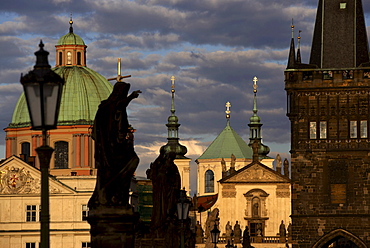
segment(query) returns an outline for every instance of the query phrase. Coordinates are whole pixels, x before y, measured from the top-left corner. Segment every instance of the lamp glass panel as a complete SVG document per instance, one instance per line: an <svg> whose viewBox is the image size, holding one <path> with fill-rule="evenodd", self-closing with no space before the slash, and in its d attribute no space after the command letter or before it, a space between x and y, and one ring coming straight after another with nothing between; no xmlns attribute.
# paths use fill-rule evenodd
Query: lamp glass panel
<svg viewBox="0 0 370 248"><path fill-rule="evenodd" d="M45 125L48 126L52 126L56 125L56 120L58 112L58 102L59 84L51 83L45 83L44 86L44 107Z"/></svg>
<svg viewBox="0 0 370 248"><path fill-rule="evenodd" d="M42 125L41 109L40 92L40 85L37 83L29 83L25 85L24 86L24 90L27 103L30 117L32 124L33 127L38 127Z"/></svg>

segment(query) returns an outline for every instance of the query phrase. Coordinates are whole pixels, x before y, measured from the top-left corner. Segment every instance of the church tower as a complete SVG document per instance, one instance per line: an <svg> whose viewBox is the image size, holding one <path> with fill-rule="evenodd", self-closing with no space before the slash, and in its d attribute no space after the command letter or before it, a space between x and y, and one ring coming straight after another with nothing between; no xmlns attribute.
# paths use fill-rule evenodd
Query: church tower
<svg viewBox="0 0 370 248"><path fill-rule="evenodd" d="M292 25L293 34L285 77L285 88L287 92L287 115L291 122L291 165L292 193L292 231L293 247L309 248L336 247L343 243L345 247L369 247L370 213L369 205L370 201L369 138L370 68L367 37L361 0L319 0L311 51L310 64L301 64L300 57L296 55L294 43L294 26Z"/></svg>
<svg viewBox="0 0 370 248"><path fill-rule="evenodd" d="M82 38L73 32L73 22L71 18L69 22L70 26L68 33L60 38L56 46L56 65L52 70L66 80L64 84L59 115L57 124L58 128L48 132L48 143L55 149L50 164L51 174L55 176L80 176L95 175L94 148L91 132L96 112L101 101L107 99L111 92L113 87L103 76L86 66L86 46ZM41 132L36 130L31 130L31 125L27 106L24 93L22 93L14 110L11 123L5 128L6 136L6 159L14 155L19 156L26 162L36 167L39 167L35 149L42 144L42 137Z"/></svg>
<svg viewBox="0 0 370 248"><path fill-rule="evenodd" d="M172 96L171 107L171 114L168 118L168 122L166 125L168 129L168 143L160 148L161 151L170 152L175 152L176 156L174 162L178 168L180 174L181 180L181 188L184 188L187 192L187 194L190 194L190 161L192 160L184 156L187 152L187 148L179 143L179 139L178 132L180 124L178 122L178 118L175 114L175 78L173 75L171 78L171 92Z"/></svg>

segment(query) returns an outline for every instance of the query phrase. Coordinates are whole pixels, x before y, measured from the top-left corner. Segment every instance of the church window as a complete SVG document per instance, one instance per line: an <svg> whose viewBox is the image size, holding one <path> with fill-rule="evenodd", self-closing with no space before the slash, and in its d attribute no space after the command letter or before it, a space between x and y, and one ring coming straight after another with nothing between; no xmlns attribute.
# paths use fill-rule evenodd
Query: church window
<svg viewBox="0 0 370 248"><path fill-rule="evenodd" d="M55 142L55 163L54 161L55 166L53 166L57 169L64 169L68 168L68 142L62 141L57 141L59 142Z"/></svg>
<svg viewBox="0 0 370 248"><path fill-rule="evenodd" d="M310 139L315 139L317 138L316 134L317 134L316 126L316 122L310 122L310 128L309 126L310 132Z"/></svg>
<svg viewBox="0 0 370 248"><path fill-rule="evenodd" d="M91 243L89 242L82 242L82 246L80 247L85 248L91 248Z"/></svg>
<svg viewBox="0 0 370 248"><path fill-rule="evenodd" d="M87 205L85 204L83 204L82 207L82 221L86 221L88 216L88 211L89 209Z"/></svg>
<svg viewBox="0 0 370 248"><path fill-rule="evenodd" d="M67 53L67 65L72 65L72 54L69 50Z"/></svg>
<svg viewBox="0 0 370 248"><path fill-rule="evenodd" d="M26 248L36 248L36 243L34 242L27 242L26 244Z"/></svg>
<svg viewBox="0 0 370 248"><path fill-rule="evenodd" d="M252 200L252 217L260 217L260 213L261 203L259 198L258 197L254 197Z"/></svg>
<svg viewBox="0 0 370 248"><path fill-rule="evenodd" d="M59 52L59 65L62 65L63 56L62 52Z"/></svg>
<svg viewBox="0 0 370 248"><path fill-rule="evenodd" d="M367 120L364 120L360 121L360 134L361 138L367 138L368 134L367 136Z"/></svg>
<svg viewBox="0 0 370 248"><path fill-rule="evenodd" d="M350 138L357 138L357 121L350 121Z"/></svg>
<svg viewBox="0 0 370 248"><path fill-rule="evenodd" d="M327 137L327 122L325 121L320 121L320 139L326 139Z"/></svg>
<svg viewBox="0 0 370 248"><path fill-rule="evenodd" d="M207 170L205 174L205 193L210 193L214 192L214 174L212 170Z"/></svg>
<svg viewBox="0 0 370 248"><path fill-rule="evenodd" d="M77 52L77 65L81 65L81 52Z"/></svg>
<svg viewBox="0 0 370 248"><path fill-rule="evenodd" d="M30 155L30 143L28 142L23 142L21 145L21 153L24 157L24 161L27 162L28 162L28 159Z"/></svg>
<svg viewBox="0 0 370 248"><path fill-rule="evenodd" d="M36 205L27 205L26 208L26 222L36 222L36 216L37 214Z"/></svg>

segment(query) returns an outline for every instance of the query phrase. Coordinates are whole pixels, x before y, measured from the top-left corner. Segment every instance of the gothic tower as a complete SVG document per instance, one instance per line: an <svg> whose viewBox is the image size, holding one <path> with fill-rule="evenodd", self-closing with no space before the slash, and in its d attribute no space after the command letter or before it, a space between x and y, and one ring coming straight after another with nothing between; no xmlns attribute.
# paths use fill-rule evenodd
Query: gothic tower
<svg viewBox="0 0 370 248"><path fill-rule="evenodd" d="M291 122L291 157L292 201L292 231L293 247L338 247L341 243L348 247L369 247L370 213L370 179L369 134L370 68L367 37L361 0L319 0L311 52L310 64L303 64L296 54L293 34L285 78L285 88L287 92L287 115ZM294 25L291 31L294 35Z"/></svg>

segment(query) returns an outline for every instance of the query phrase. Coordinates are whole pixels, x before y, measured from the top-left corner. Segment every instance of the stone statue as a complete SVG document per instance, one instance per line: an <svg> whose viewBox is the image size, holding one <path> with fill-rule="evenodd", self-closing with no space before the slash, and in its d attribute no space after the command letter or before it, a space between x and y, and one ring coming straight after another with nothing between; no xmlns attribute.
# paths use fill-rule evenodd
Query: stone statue
<svg viewBox="0 0 370 248"><path fill-rule="evenodd" d="M160 238L173 231L170 227L176 220L176 204L179 197L181 185L181 178L177 167L173 162L177 153L173 152L166 152L165 150L161 150L159 155L156 160L152 163L147 171L147 177L152 180L153 190L153 205L151 221L151 232L156 237Z"/></svg>
<svg viewBox="0 0 370 248"><path fill-rule="evenodd" d="M214 208L210 214L209 212L209 214L206 221L206 230L205 234L206 240L205 248L213 248L214 246L214 244L212 242L211 232L210 231L216 226L219 230L219 210L218 208Z"/></svg>
<svg viewBox="0 0 370 248"><path fill-rule="evenodd" d="M234 154L231 154L231 159L230 168L234 168L235 169L236 158Z"/></svg>
<svg viewBox="0 0 370 248"><path fill-rule="evenodd" d="M223 173L226 172L226 163L223 157L221 161L222 171Z"/></svg>
<svg viewBox="0 0 370 248"><path fill-rule="evenodd" d="M135 130L129 125L127 115L126 108L131 101L139 96L140 90L135 91L128 95L130 84L122 82L117 82L114 87L112 92L108 99L101 102L96 115L94 123L92 137L95 142L95 160L97 171L97 177L96 186L92 196L89 201L89 210L94 209L100 206L127 206L129 199L129 191L131 180L139 163L139 159L134 150L133 141L133 134Z"/></svg>
<svg viewBox="0 0 370 248"><path fill-rule="evenodd" d="M230 222L228 221L225 227L226 241L227 242L229 241L231 244L232 240L232 236L233 232L232 227L230 224Z"/></svg>
<svg viewBox="0 0 370 248"><path fill-rule="evenodd" d="M288 237L292 237L292 226L290 222L289 223L287 229L287 231Z"/></svg>
<svg viewBox="0 0 370 248"><path fill-rule="evenodd" d="M249 229L248 226L246 226L244 232L243 231L243 236L242 247L245 248L251 248L251 242L249 233Z"/></svg>
<svg viewBox="0 0 370 248"><path fill-rule="evenodd" d="M197 223L195 227L196 237L196 243L198 244L202 244L203 242L204 232L198 220Z"/></svg>
<svg viewBox="0 0 370 248"><path fill-rule="evenodd" d="M282 160L279 154L277 154L276 158L275 162L276 160L276 171L281 174L282 164Z"/></svg>
<svg viewBox="0 0 370 248"><path fill-rule="evenodd" d="M279 228L279 233L280 237L286 237L286 230L285 225L283 220L282 220L280 225Z"/></svg>
<svg viewBox="0 0 370 248"><path fill-rule="evenodd" d="M237 220L236 223L234 226L234 243L240 243L241 241L241 237L242 231L240 227L240 225Z"/></svg>
<svg viewBox="0 0 370 248"><path fill-rule="evenodd" d="M285 158L284 163L284 175L287 177L289 177L289 160L288 162L287 158Z"/></svg>
<svg viewBox="0 0 370 248"><path fill-rule="evenodd" d="M252 216L254 217L258 217L259 215L259 203L257 202L256 201L253 205L253 209Z"/></svg>

